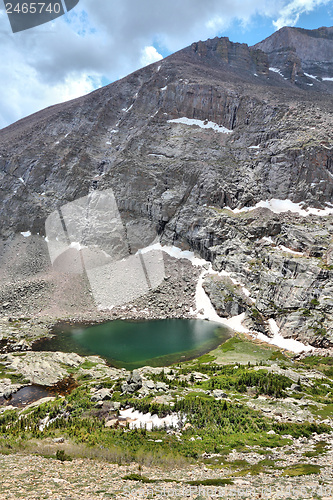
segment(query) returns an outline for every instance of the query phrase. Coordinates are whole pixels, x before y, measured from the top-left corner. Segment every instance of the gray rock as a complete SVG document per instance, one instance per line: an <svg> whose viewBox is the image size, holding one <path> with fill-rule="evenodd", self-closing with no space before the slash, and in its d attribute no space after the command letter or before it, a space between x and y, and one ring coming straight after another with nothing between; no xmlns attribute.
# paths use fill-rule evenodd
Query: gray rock
<svg viewBox="0 0 333 500"><path fill-rule="evenodd" d="M112 398L112 394L113 392L111 389L103 388L94 393L91 397L91 401L94 402L109 400Z"/></svg>
<svg viewBox="0 0 333 500"><path fill-rule="evenodd" d="M61 437L57 438L53 438L52 442L53 440L53 442L58 444L63 443L65 442L65 438L64 437Z"/></svg>
<svg viewBox="0 0 333 500"><path fill-rule="evenodd" d="M110 404L110 408L111 412L113 410L119 410L121 406L121 403L120 402L112 401Z"/></svg>
<svg viewBox="0 0 333 500"><path fill-rule="evenodd" d="M220 389L216 389L212 391L212 395L216 398L221 399L227 398L229 396L221 390Z"/></svg>
<svg viewBox="0 0 333 500"><path fill-rule="evenodd" d="M145 389L149 390L153 390L155 389L155 385L154 381L150 380L144 380L143 383L142 387Z"/></svg>
<svg viewBox="0 0 333 500"><path fill-rule="evenodd" d="M159 391L167 391L169 387L166 383L158 381L157 383L156 381L156 390Z"/></svg>
<svg viewBox="0 0 333 500"><path fill-rule="evenodd" d="M22 374L27 380L34 384L50 386L55 384L68 376L69 373L64 366L73 367L77 367L84 362L84 358L74 353L48 352L27 352L22 355L16 356L13 354L8 354L0 355L0 360L6 367L6 369Z"/></svg>
<svg viewBox="0 0 333 500"><path fill-rule="evenodd" d="M10 379L4 378L0 380L0 397L8 398L9 397L16 392L23 386L19 384L13 384Z"/></svg>
<svg viewBox="0 0 333 500"><path fill-rule="evenodd" d="M127 380L127 381L122 384L122 392L125 393L133 393L139 390L142 386L142 379L140 374L138 370L133 370L133 371L129 376Z"/></svg>
<svg viewBox="0 0 333 500"><path fill-rule="evenodd" d="M238 315L245 311L248 307L246 295L245 297L240 286L234 285L230 278L211 275L204 280L203 287L211 300L217 313L223 317L229 317Z"/></svg>

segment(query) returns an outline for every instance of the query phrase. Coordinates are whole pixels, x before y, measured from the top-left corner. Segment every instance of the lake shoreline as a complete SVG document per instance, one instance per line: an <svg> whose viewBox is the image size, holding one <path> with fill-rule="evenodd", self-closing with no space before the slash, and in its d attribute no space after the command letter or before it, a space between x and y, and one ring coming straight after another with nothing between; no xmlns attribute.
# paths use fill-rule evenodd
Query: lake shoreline
<svg viewBox="0 0 333 500"><path fill-rule="evenodd" d="M190 360L202 355L216 348L234 335L232 330L215 322L193 318L189 319L169 319L157 320L117 320L91 324L60 322L51 331L52 336L45 337L33 343L31 347L33 352L73 352L81 356L100 356L111 367L117 368L136 369L142 366L168 366L177 362Z"/></svg>

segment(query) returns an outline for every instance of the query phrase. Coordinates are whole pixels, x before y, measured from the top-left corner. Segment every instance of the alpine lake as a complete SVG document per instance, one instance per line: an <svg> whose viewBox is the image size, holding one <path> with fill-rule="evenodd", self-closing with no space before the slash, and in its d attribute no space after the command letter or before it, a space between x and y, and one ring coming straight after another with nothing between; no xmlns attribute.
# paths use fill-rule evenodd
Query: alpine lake
<svg viewBox="0 0 333 500"><path fill-rule="evenodd" d="M111 366L132 370L144 366L166 366L179 362L195 358L210 351L230 338L233 333L229 328L214 322L195 319L165 319L161 320L145 320L139 321L119 320L93 325L72 325L68 323L58 324L52 331L53 337L42 339L33 345L33 351L52 351L73 352L83 356L98 355L105 359Z"/></svg>

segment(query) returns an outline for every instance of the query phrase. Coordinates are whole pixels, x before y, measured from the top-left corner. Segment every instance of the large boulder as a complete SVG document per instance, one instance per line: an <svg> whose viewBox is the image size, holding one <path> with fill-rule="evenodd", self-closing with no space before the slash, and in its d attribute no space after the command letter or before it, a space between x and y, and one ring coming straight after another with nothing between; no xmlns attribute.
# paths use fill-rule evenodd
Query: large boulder
<svg viewBox="0 0 333 500"><path fill-rule="evenodd" d="M122 392L125 393L133 393L139 390L142 386L142 379L140 374L137 370L133 370L133 371L129 376L127 380L127 381L122 384Z"/></svg>

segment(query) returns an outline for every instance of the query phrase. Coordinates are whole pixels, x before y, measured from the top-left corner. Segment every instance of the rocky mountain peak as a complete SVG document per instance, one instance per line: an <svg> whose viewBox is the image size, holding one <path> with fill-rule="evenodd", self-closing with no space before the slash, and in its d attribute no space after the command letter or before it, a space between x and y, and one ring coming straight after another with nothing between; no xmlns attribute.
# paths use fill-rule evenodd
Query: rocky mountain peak
<svg viewBox="0 0 333 500"><path fill-rule="evenodd" d="M266 53L271 67L280 69L284 76L292 81L292 83L305 84L317 84L317 82L329 82L328 78L333 78L333 27L322 27L318 29L312 30L290 27L284 27L261 42L255 45L254 48L259 49Z"/></svg>
<svg viewBox="0 0 333 500"><path fill-rule="evenodd" d="M265 53L255 48L250 48L246 43L235 43L230 41L228 37L216 37L203 42L201 41L192 44L191 49L199 58L204 59L208 62L214 62L218 64L224 63L233 68L244 71L250 71L262 74L268 74L269 69L268 59Z"/></svg>

